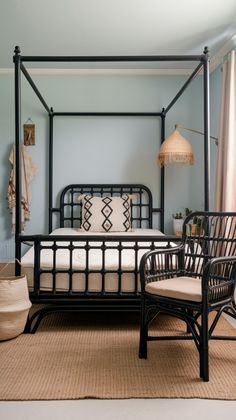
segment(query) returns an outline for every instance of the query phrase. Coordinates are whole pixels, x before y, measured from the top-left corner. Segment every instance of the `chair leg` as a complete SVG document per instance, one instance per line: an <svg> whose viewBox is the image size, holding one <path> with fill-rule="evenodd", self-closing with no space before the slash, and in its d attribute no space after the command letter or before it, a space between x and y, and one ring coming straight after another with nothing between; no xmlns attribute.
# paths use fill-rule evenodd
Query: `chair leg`
<svg viewBox="0 0 236 420"><path fill-rule="evenodd" d="M186 333L191 333L191 330L188 324L187 323L186 329ZM189 310L187 310L189 315L192 316L193 316L193 310L187 309Z"/></svg>
<svg viewBox="0 0 236 420"><path fill-rule="evenodd" d="M146 301L145 296L142 296L141 299L141 309L140 328L140 335L139 354L139 358L144 359L148 358L147 357L147 331L146 312Z"/></svg>
<svg viewBox="0 0 236 420"><path fill-rule="evenodd" d="M200 376L205 382L209 381L209 348L208 344L209 340L208 325L208 315L203 313L202 318L201 334L200 343Z"/></svg>

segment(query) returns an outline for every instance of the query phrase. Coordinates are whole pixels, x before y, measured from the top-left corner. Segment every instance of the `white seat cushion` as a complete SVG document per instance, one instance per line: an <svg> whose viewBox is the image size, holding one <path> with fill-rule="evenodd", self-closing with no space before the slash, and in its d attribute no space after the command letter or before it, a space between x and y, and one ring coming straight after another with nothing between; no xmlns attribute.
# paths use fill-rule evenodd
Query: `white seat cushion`
<svg viewBox="0 0 236 420"><path fill-rule="evenodd" d="M176 277L172 278L148 283L145 288L145 291L151 294L171 298L186 300L190 301L201 302L202 300L201 283L201 279L189 277Z"/></svg>

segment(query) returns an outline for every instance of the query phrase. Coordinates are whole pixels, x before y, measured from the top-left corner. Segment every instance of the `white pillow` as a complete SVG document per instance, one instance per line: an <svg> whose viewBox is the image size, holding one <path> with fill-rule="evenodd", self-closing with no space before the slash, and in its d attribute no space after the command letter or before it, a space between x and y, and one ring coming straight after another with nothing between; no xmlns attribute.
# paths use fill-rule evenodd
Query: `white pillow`
<svg viewBox="0 0 236 420"><path fill-rule="evenodd" d="M131 230L131 209L130 196L127 194L125 194L120 197L113 197L109 196L99 197L93 196L86 194L79 197L79 200L82 200L82 217L81 228L86 231L103 232L126 232Z"/></svg>

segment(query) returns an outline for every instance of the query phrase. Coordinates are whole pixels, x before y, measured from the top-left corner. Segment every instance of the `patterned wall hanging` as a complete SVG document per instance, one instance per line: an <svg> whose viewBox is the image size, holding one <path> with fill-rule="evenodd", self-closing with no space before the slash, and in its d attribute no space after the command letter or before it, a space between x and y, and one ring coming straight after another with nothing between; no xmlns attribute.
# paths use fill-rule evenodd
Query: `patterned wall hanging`
<svg viewBox="0 0 236 420"><path fill-rule="evenodd" d="M32 118L28 118L28 119L24 125L23 124L24 134L24 145L27 146L35 145L35 125L31 119Z"/></svg>

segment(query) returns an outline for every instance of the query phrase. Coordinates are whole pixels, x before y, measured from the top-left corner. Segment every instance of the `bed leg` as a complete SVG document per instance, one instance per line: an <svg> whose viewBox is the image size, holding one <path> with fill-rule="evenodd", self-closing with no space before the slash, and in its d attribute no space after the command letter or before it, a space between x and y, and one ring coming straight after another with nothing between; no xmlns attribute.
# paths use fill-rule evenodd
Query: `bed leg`
<svg viewBox="0 0 236 420"><path fill-rule="evenodd" d="M29 333L29 326L30 318L28 314L27 319L23 333L25 334Z"/></svg>
<svg viewBox="0 0 236 420"><path fill-rule="evenodd" d="M31 317L29 315L28 317L26 325L24 331L24 333L29 334L34 334L38 328L42 320L49 312L47 308L43 309L41 309L35 312Z"/></svg>

